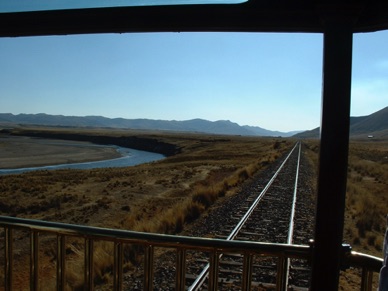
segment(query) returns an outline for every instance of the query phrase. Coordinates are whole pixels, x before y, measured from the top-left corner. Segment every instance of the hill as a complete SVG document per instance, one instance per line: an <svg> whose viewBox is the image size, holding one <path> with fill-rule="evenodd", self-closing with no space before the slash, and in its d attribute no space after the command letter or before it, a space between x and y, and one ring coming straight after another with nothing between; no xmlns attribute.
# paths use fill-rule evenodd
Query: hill
<svg viewBox="0 0 388 291"><path fill-rule="evenodd" d="M213 134L239 135L248 136L281 136L286 137L294 135L296 132L289 132L271 131L260 127L250 126L242 126L228 120L210 121L202 119L195 119L183 121L169 120L138 119L110 118L99 116L87 116L83 117L75 116L51 115L42 113L38 114L20 114L16 115L9 113L0 113L0 124L11 126L11 124L34 125L56 126L69 127L88 127L111 128L122 128L146 130L157 130L206 133Z"/></svg>
<svg viewBox="0 0 388 291"><path fill-rule="evenodd" d="M384 138L388 138L388 106L378 111L367 116L353 117L350 118L350 138L366 138L371 137ZM294 137L301 138L319 138L319 133L320 129L318 126L317 128L294 135Z"/></svg>

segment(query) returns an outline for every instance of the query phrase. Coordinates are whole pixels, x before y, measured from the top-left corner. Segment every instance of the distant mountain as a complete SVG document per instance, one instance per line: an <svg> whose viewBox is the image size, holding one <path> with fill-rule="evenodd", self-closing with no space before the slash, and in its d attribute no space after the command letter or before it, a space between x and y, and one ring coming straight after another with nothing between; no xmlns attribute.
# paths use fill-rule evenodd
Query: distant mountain
<svg viewBox="0 0 388 291"><path fill-rule="evenodd" d="M360 117L351 121L351 134L355 135L357 134L370 133L382 131L388 129L388 106L368 116Z"/></svg>
<svg viewBox="0 0 388 291"><path fill-rule="evenodd" d="M388 136L388 107L386 107L374 113L367 116L353 117L350 118L350 137L358 138L367 137L369 136L387 138ZM320 127L294 135L295 137L302 138L319 138Z"/></svg>
<svg viewBox="0 0 388 291"><path fill-rule="evenodd" d="M98 116L88 116L82 117L74 116L50 115L42 113L38 114L20 114L16 115L8 113L0 113L0 123L7 124L11 123L16 124L75 127L94 127L117 128L124 128L148 130L163 130L170 131L193 132L217 134L253 136L279 136L286 137L294 135L297 132L284 132L267 130L259 127L249 126L242 126L228 120L210 121L202 119L195 119L183 121L170 120L135 119L113 118L114 119Z"/></svg>
<svg viewBox="0 0 388 291"><path fill-rule="evenodd" d="M320 127L317 127L317 128L310 130L295 134L294 137L302 139L310 139L308 138L316 139L320 137Z"/></svg>

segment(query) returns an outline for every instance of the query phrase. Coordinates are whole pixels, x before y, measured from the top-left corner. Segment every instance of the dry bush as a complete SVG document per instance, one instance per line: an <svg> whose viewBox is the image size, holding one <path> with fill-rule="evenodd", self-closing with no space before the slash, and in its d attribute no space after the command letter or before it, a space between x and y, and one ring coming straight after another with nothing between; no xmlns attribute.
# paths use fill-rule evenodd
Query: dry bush
<svg viewBox="0 0 388 291"><path fill-rule="evenodd" d="M186 200L182 205L178 205L168 210L165 214L160 217L160 221L159 226L157 231L161 233L171 234L175 234L180 233L183 229L185 223L189 223L193 221L198 218L205 209L204 205L200 203L193 201Z"/></svg>
<svg viewBox="0 0 388 291"><path fill-rule="evenodd" d="M362 238L366 238L366 232L370 232L374 229L380 230L380 223L383 221L381 216L374 201L370 197L366 196L362 196L356 206L357 207L356 226L358 230L358 235Z"/></svg>
<svg viewBox="0 0 388 291"><path fill-rule="evenodd" d="M345 217L344 236L344 241L351 243L354 250L381 257L382 246L386 221L385 217L388 212L388 171L388 143L385 141L377 142L363 141L359 142L351 139L349 148L348 165L348 178L347 185ZM354 290L360 286L360 275L356 269L351 269L341 274L341 286L342 290ZM319 140L304 141L303 146L305 154L312 163L318 168L319 144Z"/></svg>
<svg viewBox="0 0 388 291"><path fill-rule="evenodd" d="M355 249L367 250L374 255L380 256L381 240L385 227L385 216L388 212L388 206L386 194L388 190L388 168L384 158L387 153L386 147L379 144L375 144L367 142L351 142L349 150L346 210L346 220L345 229L357 229L352 233L354 237L349 237L350 241L356 242Z"/></svg>
<svg viewBox="0 0 388 291"><path fill-rule="evenodd" d="M198 203L202 205L206 208L208 208L216 201L218 197L226 195L225 194L225 184L221 183L217 183L219 184L209 187L207 187L199 186L198 189L193 190L192 200L194 203Z"/></svg>
<svg viewBox="0 0 388 291"><path fill-rule="evenodd" d="M348 176L347 185L344 234L344 241L351 243L354 250L381 257L382 244L385 227L385 217L388 212L388 198L386 194L388 191L388 158L388 146L387 142L356 141L351 140L349 145L348 168ZM344 290L354 290L356 286L360 287L360 275L354 270L348 270L341 275L341 288ZM318 167L319 141L307 141L305 145L307 155Z"/></svg>
<svg viewBox="0 0 388 291"><path fill-rule="evenodd" d="M113 285L112 278L114 262L114 243L106 241L94 241L93 262L93 282L94 286L105 285ZM67 250L68 254L68 258L66 262L66 290L84 290L85 281L84 280L84 244L80 243L73 243L68 244ZM131 269L134 266L138 266L142 263L144 250L142 246L131 244L123 244L123 261L124 271ZM52 289L42 286L42 290L52 290ZM55 286L53 282L51 285ZM46 281L45 286L47 287Z"/></svg>

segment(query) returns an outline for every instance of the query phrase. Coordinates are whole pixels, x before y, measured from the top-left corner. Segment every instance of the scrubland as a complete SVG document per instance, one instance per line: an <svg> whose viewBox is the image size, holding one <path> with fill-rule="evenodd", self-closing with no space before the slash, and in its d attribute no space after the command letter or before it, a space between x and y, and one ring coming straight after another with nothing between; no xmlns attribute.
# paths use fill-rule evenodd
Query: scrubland
<svg viewBox="0 0 388 291"><path fill-rule="evenodd" d="M344 243L352 245L352 250L380 257L382 256L382 251L384 235L386 227L386 216L388 213L388 142L383 140L352 140L351 138L349 147L348 166L348 175L346 197L345 222L344 229ZM341 290L354 290L359 289L360 283L359 277L360 271L351 269L341 275ZM318 155L319 147L317 141L310 141L307 143L310 150L310 158L318 167Z"/></svg>
<svg viewBox="0 0 388 291"><path fill-rule="evenodd" d="M91 134L111 135L135 134L142 137L156 139L166 143L173 144L179 149L179 153L157 162L132 167L86 170L72 170L40 171L15 175L0 176L0 214L14 216L85 225L161 233L178 234L194 220L207 211L217 199L236 193L242 183L254 174L260 171L287 151L295 142L291 139L261 138L230 136L220 136L189 134L155 133L132 133L101 130L94 130ZM371 140L360 141L352 140L350 144L344 234L344 242L351 244L354 250L381 257L383 239L388 208L388 142ZM67 285L70 291L82 287L83 273L81 267L83 243L76 240L69 241L67 250ZM95 243L95 283L111 281L112 247L102 243ZM55 238L43 237L40 239L49 246L41 256L42 261L41 268L49 283L45 283L46 290L51 290L55 284L52 274L55 261ZM15 244L15 268L29 265L29 250L22 241L28 242L28 234L19 231L16 235L18 243ZM356 290L360 284L359 270L349 270L341 274L341 290ZM317 170L319 146L318 141L304 141L307 155ZM137 263L136 248L129 246L124 252L125 270L135 269ZM28 270L15 274L15 286L22 290L27 285Z"/></svg>
<svg viewBox="0 0 388 291"><path fill-rule="evenodd" d="M350 148L348 173L347 196L347 214L346 218L348 222L347 234L352 238L351 244L357 249L373 253L377 253L381 252L383 240L382 235L386 228L386 220L385 218L388 213L388 143L366 143L354 142Z"/></svg>
<svg viewBox="0 0 388 291"><path fill-rule="evenodd" d="M254 138L234 136L219 136L188 134L145 134L145 136L176 145L180 149L180 153L157 162L130 167L87 170L71 170L39 171L15 175L0 176L0 214L52 221L139 231L174 234L180 233L185 226L205 212L218 198L234 194L243 182L257 172L263 169L290 148L295 143L291 140L268 138ZM74 289L82 285L83 273L81 269L83 243L75 241L68 243L67 282L69 288ZM112 249L99 242L95 247L95 282L111 280L110 276L112 263L111 256ZM28 251L21 242L14 246L18 258L15 262L15 268L20 268L28 262ZM124 251L126 271L136 265L136 249L130 247ZM46 267L47 277L52 277L48 267L55 261L55 252L46 250L42 255L42 265ZM14 283L22 288L26 283L25 274L19 271ZM55 240L41 237L47 246L52 245L54 250ZM28 235L21 233L16 235L19 241L27 241ZM47 291L54 286L46 282Z"/></svg>

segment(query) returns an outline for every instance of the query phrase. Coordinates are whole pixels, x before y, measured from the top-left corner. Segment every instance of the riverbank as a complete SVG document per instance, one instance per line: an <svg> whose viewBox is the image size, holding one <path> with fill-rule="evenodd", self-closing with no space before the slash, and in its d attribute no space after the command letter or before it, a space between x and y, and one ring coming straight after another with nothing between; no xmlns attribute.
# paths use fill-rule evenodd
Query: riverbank
<svg viewBox="0 0 388 291"><path fill-rule="evenodd" d="M167 156L171 156L180 152L180 147L173 143L167 142L162 138L163 132L128 130L124 130L101 128L94 129L84 128L60 128L32 127L28 127L8 129L3 129L0 133L15 136L31 137L49 139L54 139L76 141L92 143L102 145L114 145L144 151L158 153Z"/></svg>
<svg viewBox="0 0 388 291"><path fill-rule="evenodd" d="M114 159L123 156L114 147L108 146L97 146L89 142L83 142L66 140L46 139L16 136L0 135L0 169L10 169L36 167L63 164L80 163Z"/></svg>

